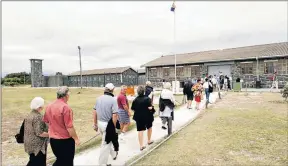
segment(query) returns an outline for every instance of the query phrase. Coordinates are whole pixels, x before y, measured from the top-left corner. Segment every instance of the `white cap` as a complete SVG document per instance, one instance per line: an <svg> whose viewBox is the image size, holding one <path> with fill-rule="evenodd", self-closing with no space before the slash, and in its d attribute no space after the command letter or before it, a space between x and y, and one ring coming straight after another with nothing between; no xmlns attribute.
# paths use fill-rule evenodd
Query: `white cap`
<svg viewBox="0 0 288 166"><path fill-rule="evenodd" d="M39 108L44 106L44 99L40 97L35 97L31 102L30 106L31 110L37 110Z"/></svg>
<svg viewBox="0 0 288 166"><path fill-rule="evenodd" d="M108 90L112 90L116 87L111 83L107 83L109 84L106 84L105 88L110 89Z"/></svg>
<svg viewBox="0 0 288 166"><path fill-rule="evenodd" d="M146 81L146 85L151 85L151 82L150 81Z"/></svg>

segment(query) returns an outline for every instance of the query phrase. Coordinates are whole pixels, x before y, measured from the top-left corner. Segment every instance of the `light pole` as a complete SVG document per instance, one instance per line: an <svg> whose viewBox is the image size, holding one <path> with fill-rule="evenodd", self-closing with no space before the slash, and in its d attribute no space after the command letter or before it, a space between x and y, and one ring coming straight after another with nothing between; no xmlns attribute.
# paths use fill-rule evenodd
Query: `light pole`
<svg viewBox="0 0 288 166"><path fill-rule="evenodd" d="M81 56L81 47L79 46L78 45L79 55L80 69L80 84L82 90L82 69Z"/></svg>
<svg viewBox="0 0 288 166"><path fill-rule="evenodd" d="M173 38L174 44L172 45L174 45L173 49L174 53L174 57L175 69L175 75L174 73L175 77L174 90L175 94L176 93L176 89L177 75L176 77L177 73L177 63L176 48L176 13L175 8L176 10L175 1L176 0L174 0L172 5L171 10L173 12L174 18L174 31L173 36L174 40Z"/></svg>

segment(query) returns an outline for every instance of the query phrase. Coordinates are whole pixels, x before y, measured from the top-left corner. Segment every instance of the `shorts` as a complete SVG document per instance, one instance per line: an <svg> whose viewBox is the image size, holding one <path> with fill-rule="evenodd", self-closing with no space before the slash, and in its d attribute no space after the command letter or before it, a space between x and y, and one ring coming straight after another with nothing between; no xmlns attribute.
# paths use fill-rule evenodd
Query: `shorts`
<svg viewBox="0 0 288 166"><path fill-rule="evenodd" d="M127 111L122 109L119 109L118 111L119 123L123 124L126 123L130 123L130 118Z"/></svg>
<svg viewBox="0 0 288 166"><path fill-rule="evenodd" d="M193 94L187 94L187 100L188 100L192 101L193 99Z"/></svg>
<svg viewBox="0 0 288 166"><path fill-rule="evenodd" d="M137 131L143 131L152 127L153 121L147 121L149 120L145 121L139 120L140 121L136 121L136 122Z"/></svg>

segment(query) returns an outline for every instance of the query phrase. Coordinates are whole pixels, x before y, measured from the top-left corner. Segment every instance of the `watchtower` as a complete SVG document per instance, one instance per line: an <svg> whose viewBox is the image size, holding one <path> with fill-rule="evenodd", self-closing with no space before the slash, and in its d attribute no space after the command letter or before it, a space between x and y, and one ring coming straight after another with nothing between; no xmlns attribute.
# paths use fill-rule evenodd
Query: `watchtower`
<svg viewBox="0 0 288 166"><path fill-rule="evenodd" d="M31 65L31 87L43 87L43 83L42 70L42 61L44 60L40 59L30 59Z"/></svg>

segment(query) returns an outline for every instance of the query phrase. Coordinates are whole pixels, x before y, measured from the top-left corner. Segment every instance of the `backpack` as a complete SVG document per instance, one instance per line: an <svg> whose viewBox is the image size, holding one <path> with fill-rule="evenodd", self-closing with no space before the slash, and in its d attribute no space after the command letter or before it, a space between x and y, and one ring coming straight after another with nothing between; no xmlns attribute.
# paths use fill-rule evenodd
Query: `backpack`
<svg viewBox="0 0 288 166"><path fill-rule="evenodd" d="M19 133L15 135L16 142L20 144L24 143L24 124L25 120L23 120L22 125L21 125Z"/></svg>

